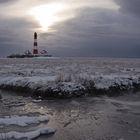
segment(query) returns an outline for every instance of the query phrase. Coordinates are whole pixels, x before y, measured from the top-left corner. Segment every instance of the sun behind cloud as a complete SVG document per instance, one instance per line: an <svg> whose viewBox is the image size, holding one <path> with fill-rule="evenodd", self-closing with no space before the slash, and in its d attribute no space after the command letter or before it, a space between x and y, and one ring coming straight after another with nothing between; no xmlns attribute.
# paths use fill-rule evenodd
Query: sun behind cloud
<svg viewBox="0 0 140 140"><path fill-rule="evenodd" d="M47 4L34 7L29 11L30 15L32 15L38 22L41 28L41 30L45 31L49 31L52 25L54 25L58 22L60 22L67 19L68 18L65 14L65 10L66 12L68 7L65 4L61 3L50 3L52 4Z"/></svg>

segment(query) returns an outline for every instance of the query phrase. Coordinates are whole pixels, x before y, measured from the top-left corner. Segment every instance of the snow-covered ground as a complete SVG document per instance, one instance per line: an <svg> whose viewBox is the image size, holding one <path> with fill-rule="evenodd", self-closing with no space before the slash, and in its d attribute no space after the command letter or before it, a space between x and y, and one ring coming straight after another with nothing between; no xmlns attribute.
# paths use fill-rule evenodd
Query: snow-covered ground
<svg viewBox="0 0 140 140"><path fill-rule="evenodd" d="M21 132L13 131L6 133L0 133L0 139L3 140L14 139L19 140L23 139L32 140L40 136L40 135L44 135L51 134L55 133L55 130L50 128L41 128L39 129L34 131L28 132L22 132L24 133Z"/></svg>
<svg viewBox="0 0 140 140"><path fill-rule="evenodd" d="M0 59L0 86L1 88L36 92L37 94L42 93L48 96L63 96L63 95L68 96L75 96L73 95L79 96L83 94L88 90L95 90L93 89L100 90L108 90L113 88L111 87L119 87L119 89L130 89L136 86L137 88L140 84L140 59L120 59L98 58L67 58L39 59L29 59Z"/></svg>
<svg viewBox="0 0 140 140"><path fill-rule="evenodd" d="M41 122L46 122L47 121L48 123L48 117L44 116L36 117L20 116L5 116L4 118L0 118L0 125L11 125L26 126L32 124L37 124Z"/></svg>
<svg viewBox="0 0 140 140"><path fill-rule="evenodd" d="M51 134L55 133L55 129L49 128L40 128L38 129L33 131L25 132L21 132L13 131L0 133L0 140L14 139L19 140L24 138L25 139L31 140L36 138L40 136L40 135L44 135ZM3 126L4 129L4 126L2 125L11 126L9 125L14 125L18 126L23 127L33 124L38 124L42 122L46 122L47 121L48 123L48 118L45 116L36 117L32 116L34 117L24 116L5 116L4 118L0 118L0 126Z"/></svg>

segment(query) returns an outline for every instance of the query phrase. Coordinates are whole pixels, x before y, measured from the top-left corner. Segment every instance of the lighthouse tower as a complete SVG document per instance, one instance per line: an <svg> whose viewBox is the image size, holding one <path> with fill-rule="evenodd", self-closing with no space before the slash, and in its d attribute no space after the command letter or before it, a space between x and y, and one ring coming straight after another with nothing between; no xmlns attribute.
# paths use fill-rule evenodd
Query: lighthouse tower
<svg viewBox="0 0 140 140"><path fill-rule="evenodd" d="M33 55L38 55L38 48L37 37L37 33L35 31L34 35L34 39L33 48Z"/></svg>

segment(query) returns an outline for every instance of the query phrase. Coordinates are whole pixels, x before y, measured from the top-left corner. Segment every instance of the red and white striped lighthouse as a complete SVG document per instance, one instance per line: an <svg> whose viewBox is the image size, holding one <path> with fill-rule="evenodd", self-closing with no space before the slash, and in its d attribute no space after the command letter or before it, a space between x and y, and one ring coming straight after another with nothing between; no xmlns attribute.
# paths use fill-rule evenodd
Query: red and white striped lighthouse
<svg viewBox="0 0 140 140"><path fill-rule="evenodd" d="M38 46L37 37L37 33L35 31L34 35L34 39L33 50L33 55L38 55Z"/></svg>

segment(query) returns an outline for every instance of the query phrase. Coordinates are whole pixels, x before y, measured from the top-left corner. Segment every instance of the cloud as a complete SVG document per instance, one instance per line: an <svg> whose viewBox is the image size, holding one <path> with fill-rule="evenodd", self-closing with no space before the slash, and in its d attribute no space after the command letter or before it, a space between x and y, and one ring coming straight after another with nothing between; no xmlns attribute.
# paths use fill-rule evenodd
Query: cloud
<svg viewBox="0 0 140 140"><path fill-rule="evenodd" d="M38 26L34 23L33 23L25 18L26 19L22 18L1 18L0 27L0 55L2 55L6 54L6 48L7 50L7 55L11 53L9 52L14 53L23 52L28 49L31 49L32 47L32 42L33 38L32 36L34 31L30 29L33 29L31 28ZM4 51L5 53L2 52Z"/></svg>
<svg viewBox="0 0 140 140"><path fill-rule="evenodd" d="M140 17L140 0L116 0L116 3L120 5L121 9L120 7L120 10L125 13L130 13L135 15L139 17Z"/></svg>
<svg viewBox="0 0 140 140"><path fill-rule="evenodd" d="M18 1L19 0L0 0L0 4L4 4L11 3Z"/></svg>
<svg viewBox="0 0 140 140"><path fill-rule="evenodd" d="M140 34L140 28L139 9L137 9L136 0L115 0L117 1L111 0L73 0L68 1L66 0L42 0L44 1L32 0L29 1L25 0L20 0L16 1L12 0L12 5L8 4L8 0L6 6L0 5L1 11L0 16L1 20L0 25L0 55L6 55L15 52L23 52L27 49L32 49L33 37L33 32L37 30L39 35L39 49L46 49L55 56L98 56L121 57L140 57L140 42L139 38ZM39 23L27 14L31 7L35 7L42 4L47 4L51 2L60 2L65 3L69 6L68 13L72 13L75 15L74 18L69 18L69 19L58 23L50 27L56 32L44 32L38 31L39 27ZM136 4L136 9L134 9L135 6Z"/></svg>
<svg viewBox="0 0 140 140"><path fill-rule="evenodd" d="M47 46L49 50L55 54L55 55L59 54L67 56L95 56L124 57L140 57L140 54L137 53L140 52L138 45L140 43L139 39L140 33L139 27L140 23L137 19L134 19L128 16L121 15L121 13L110 10L104 9L97 9L93 10L93 9L88 8L83 10L82 10L77 18L71 20L59 25L57 25L53 28L59 28L58 32L53 35L49 36L44 35L43 33L44 38L40 41L43 42L44 40L44 44L41 45L43 46ZM132 24L133 22L137 24Z"/></svg>

